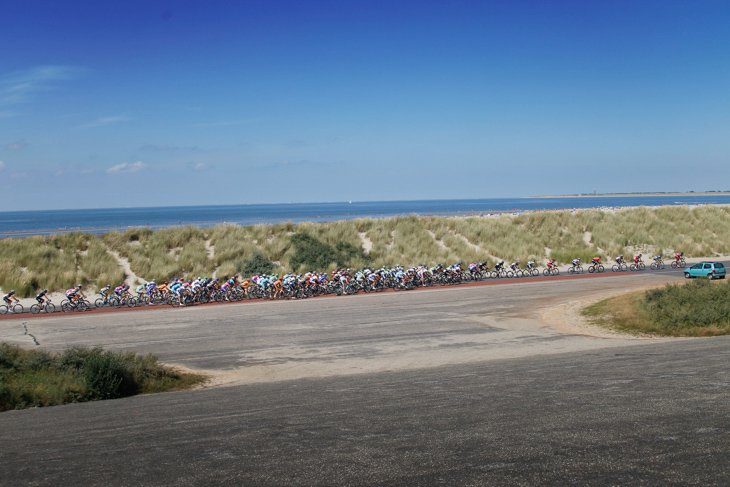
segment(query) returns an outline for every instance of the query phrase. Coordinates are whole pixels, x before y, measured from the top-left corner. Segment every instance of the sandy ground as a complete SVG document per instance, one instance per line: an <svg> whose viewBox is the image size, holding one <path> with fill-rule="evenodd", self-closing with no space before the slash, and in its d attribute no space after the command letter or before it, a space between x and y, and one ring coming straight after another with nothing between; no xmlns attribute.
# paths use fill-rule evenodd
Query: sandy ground
<svg viewBox="0 0 730 487"><path fill-rule="evenodd" d="M542 310L540 318L546 324L560 333L564 333L601 338L617 338L633 340L672 340L678 338L670 337L658 337L650 335L627 333L591 324L581 313L582 309L597 302L627 293L633 293L661 286L651 285L624 291L614 292L595 297L580 299Z"/></svg>

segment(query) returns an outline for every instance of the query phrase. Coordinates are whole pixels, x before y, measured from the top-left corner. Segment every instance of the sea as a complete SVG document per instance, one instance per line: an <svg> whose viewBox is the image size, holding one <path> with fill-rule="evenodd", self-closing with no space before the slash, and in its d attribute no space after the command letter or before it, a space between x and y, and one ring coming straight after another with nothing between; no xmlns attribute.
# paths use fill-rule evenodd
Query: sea
<svg viewBox="0 0 730 487"><path fill-rule="evenodd" d="M636 207L640 206L730 204L730 195L724 194L692 195L555 197L441 200L389 201L314 203L262 204L119 208L0 212L0 238L50 234L80 231L95 233L103 233L137 227L156 229L188 225L204 227L226 224L250 225L255 224L271 224L283 222L320 222L361 218L383 218L407 215L432 216L482 216L503 213L516 213L545 210Z"/></svg>

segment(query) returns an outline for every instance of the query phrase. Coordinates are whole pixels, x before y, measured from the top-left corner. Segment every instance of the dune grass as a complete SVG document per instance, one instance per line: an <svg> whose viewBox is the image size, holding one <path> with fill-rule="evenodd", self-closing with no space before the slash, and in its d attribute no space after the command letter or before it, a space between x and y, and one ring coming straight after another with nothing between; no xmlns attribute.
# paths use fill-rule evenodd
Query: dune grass
<svg viewBox="0 0 730 487"><path fill-rule="evenodd" d="M682 337L716 336L730 334L730 285L727 281L712 282L707 279L697 279L684 284L670 284L664 287L641 292L629 293L598 302L585 308L581 313L594 324L630 333Z"/></svg>
<svg viewBox="0 0 730 487"><path fill-rule="evenodd" d="M78 284L96 283L100 281L120 282L124 276L115 259L107 253L105 244L96 236L82 233L71 233L42 237L12 238L0 240L0 287L4 290L15 289L20 296L28 296L40 289L47 288L52 291L66 289Z"/></svg>
<svg viewBox="0 0 730 487"><path fill-rule="evenodd" d="M59 354L54 354L38 349L29 350L0 341L0 411L118 398L139 394L187 389L207 380L203 375L182 373L159 364L153 355L142 356L129 352L117 352L105 351L99 347L72 347Z"/></svg>
<svg viewBox="0 0 730 487"><path fill-rule="evenodd" d="M234 274L255 256L274 264L274 272L280 273L312 267L319 271L331 271L339 265L352 268L443 263L504 260L509 261L534 259L540 263L551 257L564 264L579 256L585 263L597 255L607 259L623 253L629 259L636 252L651 254L683 251L688 258L730 254L730 208L722 206L631 208L614 211L589 210L573 211L549 211L485 217L427 217L411 216L383 219L366 218L336 222L240 226L224 225L203 229L192 226L176 227L161 230L135 229L98 236L80 233L39 237L0 239L0 286L3 290L16 289L21 296L28 296L43 287L57 292L78 283L94 285L123 282L124 275L112 252L128 259L131 270L142 279L169 280L176 277L216 276L226 278ZM311 242L319 242L321 251L330 253L328 258L303 260L301 252L302 234ZM369 240L373 247L365 254L361 236Z"/></svg>

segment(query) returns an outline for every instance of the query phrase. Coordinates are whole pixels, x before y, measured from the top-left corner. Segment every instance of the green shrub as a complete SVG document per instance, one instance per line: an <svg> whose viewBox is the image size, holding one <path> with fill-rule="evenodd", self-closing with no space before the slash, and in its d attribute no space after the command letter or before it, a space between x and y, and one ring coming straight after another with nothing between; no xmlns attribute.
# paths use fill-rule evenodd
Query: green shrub
<svg viewBox="0 0 730 487"><path fill-rule="evenodd" d="M670 284L665 287L646 291L643 303L644 307L655 324L668 331L686 328L699 328L713 326L727 329L730 325L730 286L726 282L720 283L713 283L706 279L696 279L690 282L682 284Z"/></svg>
<svg viewBox="0 0 730 487"><path fill-rule="evenodd" d="M271 274L275 267L274 263L268 260L259 253L255 253L250 259L245 259L239 262L236 267L236 271L244 276L251 276L259 274Z"/></svg>
<svg viewBox="0 0 730 487"><path fill-rule="evenodd" d="M362 261L369 262L369 256L360 248L356 247L350 243L340 241L333 246L325 243L312 236L305 233L296 233L291 238L291 242L295 250L295 254L289 261L290 267L294 270L298 270L302 269L323 271L334 264L338 267L347 267L352 262L357 260Z"/></svg>
<svg viewBox="0 0 730 487"><path fill-rule="evenodd" d="M723 282L711 282L706 279L699 279L685 284L670 284L663 287L642 292L628 293L604 300L584 308L583 314L595 324L633 333L641 333L668 336L713 336L730 334L730 284Z"/></svg>
<svg viewBox="0 0 730 487"><path fill-rule="evenodd" d="M137 355L131 352L121 353L105 351L100 347L75 347L67 349L61 354L52 354L39 349L25 350L15 345L0 342L0 411L38 406L47 406L84 401L117 398L145 392L160 392L175 389L189 388L203 381L205 377L195 374L179 373L158 363L154 355Z"/></svg>
<svg viewBox="0 0 730 487"><path fill-rule="evenodd" d="M99 350L99 353L93 353L86 357L82 371L89 397L94 400L112 399L132 395L137 392L137 386L125 364L117 354L108 351L104 352Z"/></svg>

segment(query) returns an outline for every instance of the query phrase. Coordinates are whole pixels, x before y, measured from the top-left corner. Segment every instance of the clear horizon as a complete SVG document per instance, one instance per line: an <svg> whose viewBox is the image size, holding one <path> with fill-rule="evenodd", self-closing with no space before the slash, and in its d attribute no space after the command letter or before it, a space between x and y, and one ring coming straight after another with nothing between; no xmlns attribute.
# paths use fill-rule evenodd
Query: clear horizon
<svg viewBox="0 0 730 487"><path fill-rule="evenodd" d="M87 208L264 204L299 202L507 198L554 194L706 191L708 187L730 188L730 118L730 30L730 4L721 1L675 2L483 2L313 2L260 1L210 5L192 1L109 4L83 1L55 2L31 0L6 6L0 60L0 211Z"/></svg>

